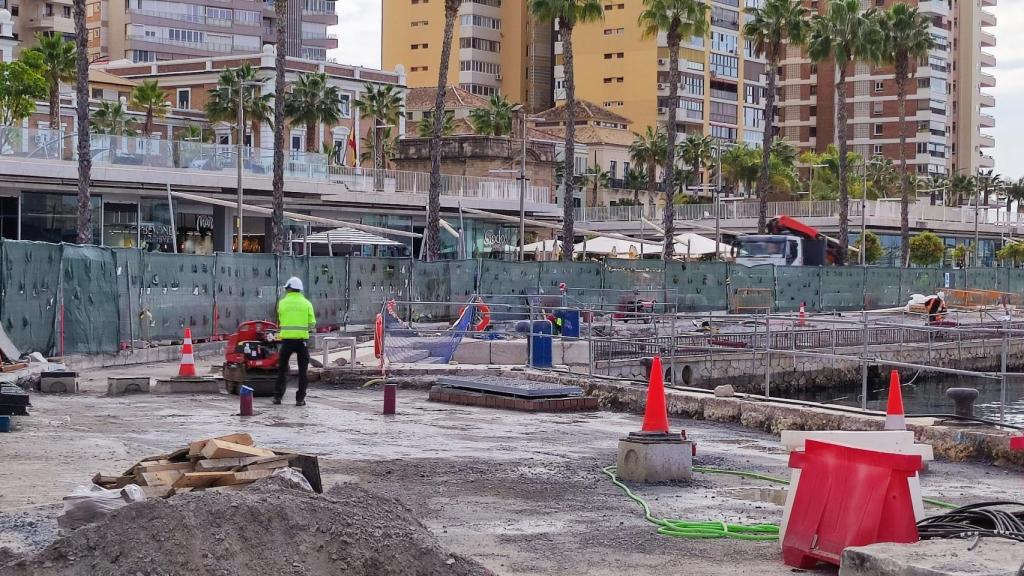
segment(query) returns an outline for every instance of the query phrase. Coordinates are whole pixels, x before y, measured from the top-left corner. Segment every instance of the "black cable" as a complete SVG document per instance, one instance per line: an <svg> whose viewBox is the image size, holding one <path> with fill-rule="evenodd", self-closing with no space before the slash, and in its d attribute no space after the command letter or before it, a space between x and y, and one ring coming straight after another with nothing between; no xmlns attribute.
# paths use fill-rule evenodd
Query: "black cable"
<svg viewBox="0 0 1024 576"><path fill-rule="evenodd" d="M961 507L946 513L924 519L917 523L918 532L922 540L945 538L970 538L997 537L1024 542L1024 503L1006 501L978 503ZM1018 508L1013 512L1006 510L1006 508ZM1023 572L1018 576L1024 576Z"/></svg>

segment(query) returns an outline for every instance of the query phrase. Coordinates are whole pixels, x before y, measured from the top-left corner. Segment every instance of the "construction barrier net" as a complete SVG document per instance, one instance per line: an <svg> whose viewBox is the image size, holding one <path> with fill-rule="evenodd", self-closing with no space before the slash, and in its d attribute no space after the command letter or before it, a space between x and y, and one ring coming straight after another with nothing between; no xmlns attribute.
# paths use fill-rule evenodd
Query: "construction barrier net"
<svg viewBox="0 0 1024 576"><path fill-rule="evenodd" d="M6 240L0 244L2 294L0 298L0 322L11 340L22 352L37 351L47 355L109 353L139 341L179 341L186 326L197 340L233 333L240 322L275 318L276 302L288 277L300 277L315 308L320 329L371 324L384 301L397 300L396 316L407 322L455 322L464 303L478 293L490 307L493 321L527 318L531 305L549 308L563 303L572 307L627 311L639 301L654 302L658 312L673 308L687 313L729 309L739 312L794 312L803 303L809 312L889 308L906 304L912 294L931 294L945 289L952 304L966 306L1022 305L1024 269L1006 268L761 267L750 268L726 263L611 259L604 262L512 262L493 260L472 260L426 263L405 259L346 257L303 257L250 254L184 255Z"/></svg>

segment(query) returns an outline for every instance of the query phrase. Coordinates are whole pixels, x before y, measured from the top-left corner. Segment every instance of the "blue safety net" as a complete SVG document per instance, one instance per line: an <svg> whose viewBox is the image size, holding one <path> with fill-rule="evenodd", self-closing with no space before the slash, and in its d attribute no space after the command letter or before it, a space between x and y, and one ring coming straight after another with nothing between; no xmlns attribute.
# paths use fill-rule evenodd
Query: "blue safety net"
<svg viewBox="0 0 1024 576"><path fill-rule="evenodd" d="M381 311L384 327L384 353L390 362L401 363L449 364L463 337L470 328L478 309L471 301L463 309L455 324L447 330L433 333L414 329L400 319L389 305L385 304Z"/></svg>

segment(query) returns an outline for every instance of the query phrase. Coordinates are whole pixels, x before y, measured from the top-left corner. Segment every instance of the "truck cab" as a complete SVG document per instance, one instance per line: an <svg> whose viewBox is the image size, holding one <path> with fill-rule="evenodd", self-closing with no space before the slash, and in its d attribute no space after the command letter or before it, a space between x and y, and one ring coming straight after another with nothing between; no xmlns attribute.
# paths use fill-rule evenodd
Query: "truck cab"
<svg viewBox="0 0 1024 576"><path fill-rule="evenodd" d="M754 266L770 264L780 266L801 266L805 264L804 257L803 243L801 237L790 235L744 235L736 238L733 244L733 253L736 263L746 266Z"/></svg>

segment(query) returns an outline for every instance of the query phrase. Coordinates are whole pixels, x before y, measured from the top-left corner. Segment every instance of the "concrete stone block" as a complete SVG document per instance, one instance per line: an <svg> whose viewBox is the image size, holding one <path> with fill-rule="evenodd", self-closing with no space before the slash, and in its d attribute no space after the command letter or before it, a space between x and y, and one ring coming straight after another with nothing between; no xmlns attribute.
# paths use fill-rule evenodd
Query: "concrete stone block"
<svg viewBox="0 0 1024 576"><path fill-rule="evenodd" d="M562 363L572 366L589 366L589 346L587 342L583 341L561 341L562 355Z"/></svg>
<svg viewBox="0 0 1024 576"><path fill-rule="evenodd" d="M1021 566L1021 560L1024 556L1024 543L997 538L982 538L971 551L973 539L953 539L924 541L913 544L894 544L888 543L846 548L842 554L839 576L1016 576Z"/></svg>
<svg viewBox="0 0 1024 576"><path fill-rule="evenodd" d="M151 381L150 377L108 377L108 388L107 393L111 396L128 394L133 393L149 393Z"/></svg>
<svg viewBox="0 0 1024 576"><path fill-rule="evenodd" d="M459 345L452 359L459 364L468 365L490 364L491 346L491 341L468 339L464 338Z"/></svg>
<svg viewBox="0 0 1024 576"><path fill-rule="evenodd" d="M524 340L520 341L491 341L491 358L490 363L497 365L525 365L527 361L527 342ZM558 363L558 359L554 359L554 363Z"/></svg>
<svg viewBox="0 0 1024 576"><path fill-rule="evenodd" d="M39 390L43 393L76 393L79 391L77 378L78 376L77 372L43 372L40 376Z"/></svg>
<svg viewBox="0 0 1024 576"><path fill-rule="evenodd" d="M629 437L620 439L617 466L617 475L623 480L637 482L655 482L685 480L692 478L692 442L679 439L664 441L646 441Z"/></svg>
<svg viewBox="0 0 1024 576"><path fill-rule="evenodd" d="M717 386L714 390L714 395L717 397L731 397L735 396L735 388L731 385L723 385Z"/></svg>
<svg viewBox="0 0 1024 576"><path fill-rule="evenodd" d="M182 378L158 379L152 387L150 391L154 394L216 394L221 392L223 388L222 381L218 379L206 378Z"/></svg>

